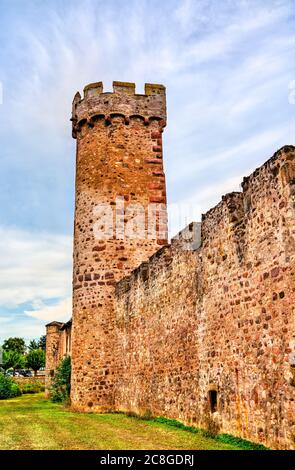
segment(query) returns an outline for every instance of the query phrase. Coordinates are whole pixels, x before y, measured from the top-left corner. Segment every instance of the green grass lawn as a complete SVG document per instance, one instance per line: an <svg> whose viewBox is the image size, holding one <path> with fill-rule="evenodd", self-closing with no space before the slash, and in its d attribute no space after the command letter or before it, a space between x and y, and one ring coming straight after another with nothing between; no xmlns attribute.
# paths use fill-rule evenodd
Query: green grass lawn
<svg viewBox="0 0 295 470"><path fill-rule="evenodd" d="M81 414L68 411L62 405L53 403L45 399L43 394L24 395L18 398L0 401L0 450L17 450L22 449L26 450L83 449L145 449L176 449L219 450L223 449L234 450L239 449L239 445L222 443L212 439L180 429L174 428L164 423L142 420L122 414Z"/></svg>

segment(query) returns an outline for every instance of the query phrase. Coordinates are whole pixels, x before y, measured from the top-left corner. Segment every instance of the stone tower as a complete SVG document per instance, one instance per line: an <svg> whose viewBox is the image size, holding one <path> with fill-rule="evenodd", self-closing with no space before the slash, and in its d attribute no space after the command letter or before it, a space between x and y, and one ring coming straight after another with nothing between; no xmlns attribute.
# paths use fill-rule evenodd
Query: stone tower
<svg viewBox="0 0 295 470"><path fill-rule="evenodd" d="M167 243L166 190L162 156L162 133L166 123L166 103L165 88L161 85L145 84L145 94L135 94L135 87L133 83L113 82L113 93L103 93L103 86L101 82L85 86L83 100L78 92L75 96L72 111L73 137L77 140L76 173L76 193L74 239L73 307L72 356L72 408L82 411L104 411L114 409L116 389L116 383L120 378L120 358L117 353L116 342L116 321L113 304L114 300L115 282L127 275L142 262L146 260L163 245Z"/></svg>

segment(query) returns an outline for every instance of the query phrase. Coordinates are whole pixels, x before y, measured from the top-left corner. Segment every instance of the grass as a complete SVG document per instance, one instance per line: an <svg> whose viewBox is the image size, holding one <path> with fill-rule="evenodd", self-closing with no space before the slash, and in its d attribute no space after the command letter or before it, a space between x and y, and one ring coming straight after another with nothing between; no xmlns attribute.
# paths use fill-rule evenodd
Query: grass
<svg viewBox="0 0 295 470"><path fill-rule="evenodd" d="M270 450L262 444L257 444L244 439L227 434L222 434L215 435L214 440L216 441L234 445L240 449L247 450ZM153 421L188 431L195 434L199 434L205 437L208 437L206 430L194 427L188 426L176 420L170 419L163 417L157 417L152 419Z"/></svg>
<svg viewBox="0 0 295 470"><path fill-rule="evenodd" d="M229 436L232 440L224 440L208 438L198 431L188 432L192 429L177 422L163 418L157 418L149 420L142 420L122 414L81 414L68 411L60 404L53 403L45 399L43 394L36 394L0 401L0 450L70 450L75 449L88 450L109 449L113 450L142 449L146 450L161 449L231 450L239 450L245 448L242 443Z"/></svg>

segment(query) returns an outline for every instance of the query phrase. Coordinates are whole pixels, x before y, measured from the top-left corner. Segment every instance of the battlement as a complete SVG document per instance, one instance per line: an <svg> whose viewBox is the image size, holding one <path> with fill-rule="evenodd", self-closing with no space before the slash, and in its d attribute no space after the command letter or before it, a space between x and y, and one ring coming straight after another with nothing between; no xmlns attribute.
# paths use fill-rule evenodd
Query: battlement
<svg viewBox="0 0 295 470"><path fill-rule="evenodd" d="M83 125L89 125L91 128L97 120L102 119L108 124L112 124L112 118L119 115L123 117L127 126L132 118L141 118L144 124L147 125L153 120L157 120L162 128L166 125L166 91L164 86L159 84L145 84L145 94L136 94L136 87L135 83L113 81L113 92L104 92L102 82L91 83L84 87L82 99L78 91L73 99L72 113L73 137L76 138Z"/></svg>

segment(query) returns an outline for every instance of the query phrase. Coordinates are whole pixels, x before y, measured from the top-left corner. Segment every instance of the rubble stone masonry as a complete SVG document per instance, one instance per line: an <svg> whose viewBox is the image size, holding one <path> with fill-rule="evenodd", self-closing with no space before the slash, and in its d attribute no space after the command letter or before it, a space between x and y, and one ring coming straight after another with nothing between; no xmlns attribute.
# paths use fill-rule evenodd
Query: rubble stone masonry
<svg viewBox="0 0 295 470"><path fill-rule="evenodd" d="M48 397L50 394L51 381L55 373L55 371L60 362L65 356L70 355L71 345L71 321L64 323L54 321L46 325L46 374L45 379L46 393Z"/></svg>
<svg viewBox="0 0 295 470"><path fill-rule="evenodd" d="M166 121L166 100L164 86L147 84L144 95L135 94L135 84L115 82L113 93L104 93L101 82L85 86L83 99L77 93L73 103L73 135L77 140L76 206L75 210L72 351L72 407L80 411L122 411L165 416L199 427L213 428L279 449L295 449L295 161L295 146L285 146L251 175L243 180L242 191L225 195L219 204L204 215L200 224L193 223L167 244L166 194L162 149L162 134ZM114 206L119 195L126 210L133 203L140 203L147 215L149 204L161 204L166 217L156 225L165 235L151 239L147 225L141 238L131 239L116 233L105 239L96 240L95 227L98 222L97 205ZM54 322L47 327L47 371L54 369L61 355L59 351L61 326ZM132 219L132 212L123 215L124 230ZM191 243L186 237L191 234L194 238Z"/></svg>
<svg viewBox="0 0 295 470"><path fill-rule="evenodd" d="M184 250L182 244L175 242L159 251L116 286L116 317L118 356L124 359L117 383L116 409L142 414L163 415L195 426L208 427L213 422L221 431L262 443L274 448L294 449L295 431L295 359L295 285L294 278L295 228L294 206L295 184L295 147L286 146L243 182L243 192L227 194L218 205L204 215L202 221L201 247L194 251Z"/></svg>
<svg viewBox="0 0 295 470"><path fill-rule="evenodd" d="M114 303L114 284L145 260L167 241L166 189L162 155L162 134L166 121L166 103L165 88L160 85L145 85L145 95L135 94L135 85L131 83L113 82L113 93L104 93L101 82L85 86L83 100L78 93L73 101L73 135L77 140L75 229L74 234L73 322L72 341L72 405L77 410L105 411L113 409L117 374ZM136 238L126 236L128 224L132 223L132 206L139 203L144 211L143 215L147 220L150 203L162 205L164 216L156 222L161 225L156 233L162 233L162 238L149 238L149 226L145 224L143 233ZM113 227L101 227L101 211L105 204L106 218L111 209L113 215ZM106 239L97 237L95 231L98 227L104 230ZM117 221L123 218L124 231L116 231ZM123 207L117 205L118 197L123 203Z"/></svg>

